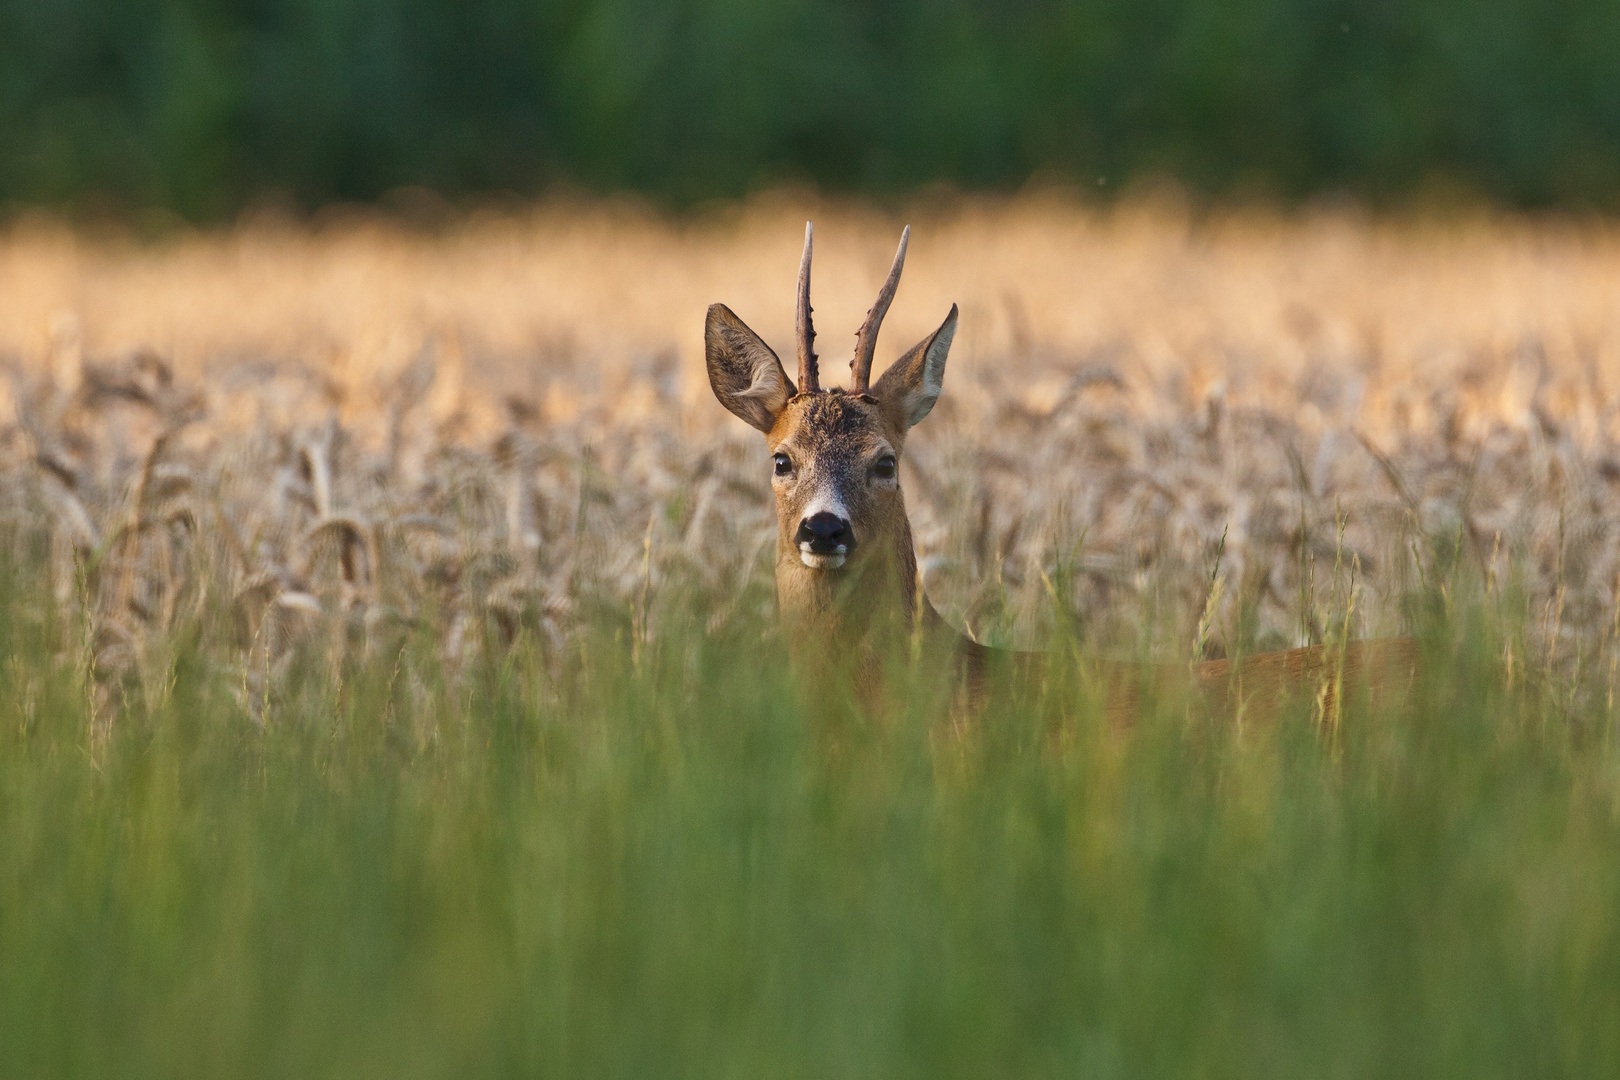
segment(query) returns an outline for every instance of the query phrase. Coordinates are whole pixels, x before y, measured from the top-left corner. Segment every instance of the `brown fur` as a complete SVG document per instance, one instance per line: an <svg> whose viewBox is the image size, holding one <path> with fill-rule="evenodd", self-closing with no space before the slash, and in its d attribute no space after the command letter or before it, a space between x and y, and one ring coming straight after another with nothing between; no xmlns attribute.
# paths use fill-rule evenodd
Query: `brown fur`
<svg viewBox="0 0 1620 1080"><path fill-rule="evenodd" d="M1420 660L1420 645L1412 638L1388 638L1319 645L1252 655L1234 662L1224 659L1198 663L1191 668L1116 662L1102 662L1096 673L1101 677L1104 711L1109 725L1119 731L1133 726L1140 714L1142 689L1147 682L1160 686L1187 685L1215 718L1244 723L1266 724L1276 720L1289 705L1307 704L1324 723L1336 724L1347 703L1359 701L1380 709L1401 707L1416 681ZM951 639L952 676L959 689L958 706L975 715L988 703L989 666L998 656L1009 655L1017 683L1028 688L1048 676L1058 654L1006 651L989 648L954 632L923 596L924 626L931 626L935 635Z"/></svg>
<svg viewBox="0 0 1620 1080"><path fill-rule="evenodd" d="M882 611L897 612L907 624L916 614L915 554L899 481L881 487L866 481L872 459L885 450L899 457L904 447L904 429L876 399L835 392L797 396L789 402L766 437L771 453L788 452L799 465L793 484L776 483L778 530L776 565L777 593L783 616L794 629L794 634L834 637L847 643L862 639L871 621ZM793 539L810 497L825 486L836 486L855 526L857 545L843 568L834 572L805 567Z"/></svg>

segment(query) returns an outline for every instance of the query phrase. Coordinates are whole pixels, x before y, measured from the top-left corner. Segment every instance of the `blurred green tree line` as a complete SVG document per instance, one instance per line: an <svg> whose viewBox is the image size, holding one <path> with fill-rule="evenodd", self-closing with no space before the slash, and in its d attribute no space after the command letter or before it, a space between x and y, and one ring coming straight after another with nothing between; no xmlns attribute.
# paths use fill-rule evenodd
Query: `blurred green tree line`
<svg viewBox="0 0 1620 1080"><path fill-rule="evenodd" d="M879 195L941 180L974 189L1014 187L1037 175L1112 188L1143 174L1174 176L1199 191L1267 191L1287 197L1328 189L1397 198L1437 176L1517 205L1620 206L1620 4L1613 0L352 0L0 0L0 202L70 206L93 195L128 207L165 206L196 219L218 218L272 191L312 206L420 184L451 195L496 191L534 193L560 181L592 189L635 190L679 204L790 180Z"/></svg>

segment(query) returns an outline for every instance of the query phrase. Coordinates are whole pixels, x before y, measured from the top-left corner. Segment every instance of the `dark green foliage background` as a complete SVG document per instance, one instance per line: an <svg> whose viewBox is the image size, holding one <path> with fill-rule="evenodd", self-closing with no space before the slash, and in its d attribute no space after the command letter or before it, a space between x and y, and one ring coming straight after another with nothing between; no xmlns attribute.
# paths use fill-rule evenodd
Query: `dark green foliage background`
<svg viewBox="0 0 1620 1080"><path fill-rule="evenodd" d="M1603 0L1105 0L477 0L55 0L48 4L2 0L0 25L0 202L73 206L90 198L128 207L165 206L195 218L219 217L271 192L311 205L421 184L449 194L532 193L560 182L607 190L636 190L679 205L788 179L879 195L937 181L995 190L1047 175L1113 191L1139 175L1169 175L1209 193L1265 191L1285 196L1340 189L1376 199L1398 197L1437 178L1516 204L1614 207L1620 169L1620 5Z"/></svg>

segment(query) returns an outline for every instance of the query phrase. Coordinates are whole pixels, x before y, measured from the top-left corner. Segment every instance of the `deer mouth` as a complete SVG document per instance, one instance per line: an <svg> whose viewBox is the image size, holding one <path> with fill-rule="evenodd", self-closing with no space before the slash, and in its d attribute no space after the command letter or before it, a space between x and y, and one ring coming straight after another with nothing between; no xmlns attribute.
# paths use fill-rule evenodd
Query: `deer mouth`
<svg viewBox="0 0 1620 1080"><path fill-rule="evenodd" d="M819 552L811 550L811 544L805 543L800 545L800 559L805 566L817 570L834 570L840 568L845 564L847 557L847 548L841 545L836 550L829 552Z"/></svg>

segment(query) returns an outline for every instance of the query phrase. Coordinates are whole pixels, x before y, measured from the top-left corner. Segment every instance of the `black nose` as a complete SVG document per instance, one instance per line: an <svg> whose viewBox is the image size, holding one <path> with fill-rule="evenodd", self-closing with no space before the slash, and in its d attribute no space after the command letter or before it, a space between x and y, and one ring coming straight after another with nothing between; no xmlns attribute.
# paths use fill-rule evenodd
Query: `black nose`
<svg viewBox="0 0 1620 1080"><path fill-rule="evenodd" d="M831 512L819 512L801 521L794 540L801 546L808 545L812 554L838 554L841 548L846 554L855 547L854 534L848 522Z"/></svg>

